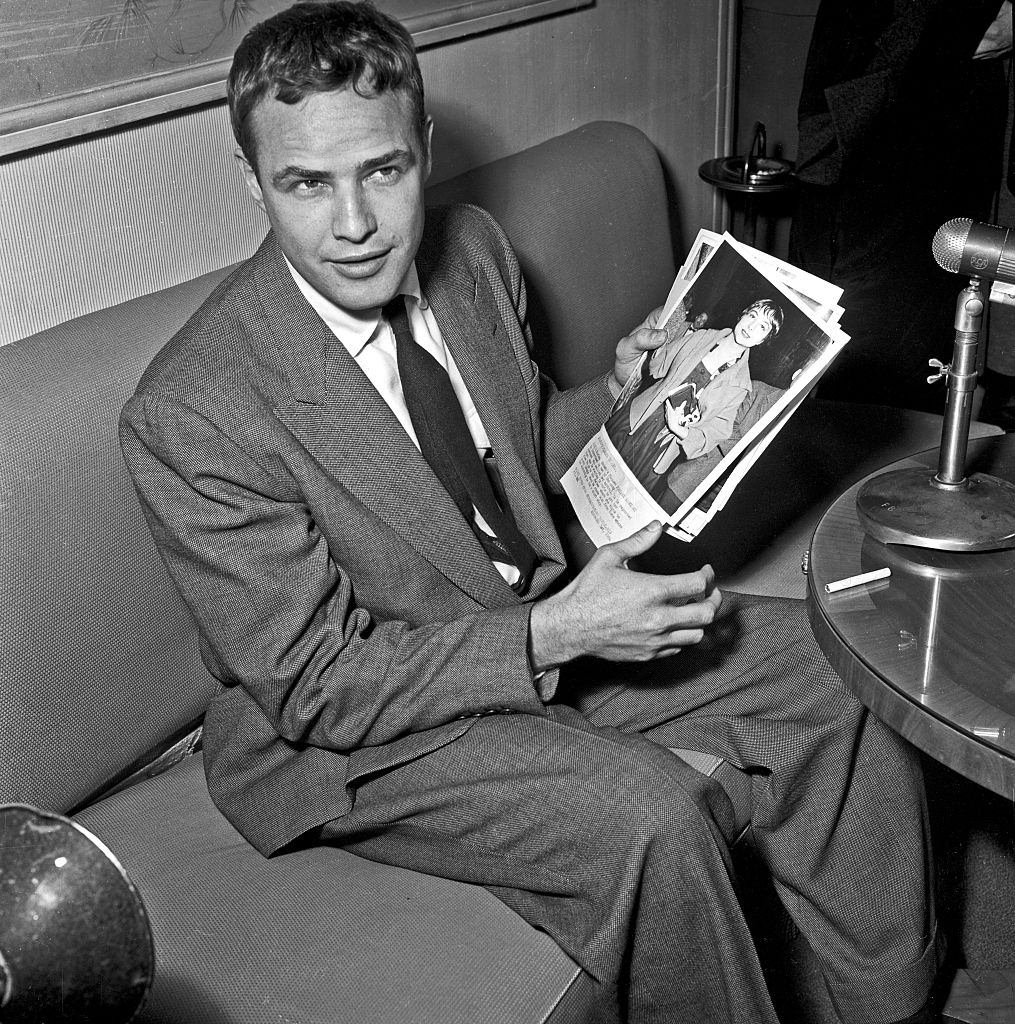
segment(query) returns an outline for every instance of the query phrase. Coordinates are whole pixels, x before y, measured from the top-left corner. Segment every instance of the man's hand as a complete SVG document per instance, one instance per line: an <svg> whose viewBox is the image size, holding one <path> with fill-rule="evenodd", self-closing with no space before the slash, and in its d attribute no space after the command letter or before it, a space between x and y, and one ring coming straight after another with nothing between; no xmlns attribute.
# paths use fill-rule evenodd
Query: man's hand
<svg viewBox="0 0 1015 1024"><path fill-rule="evenodd" d="M609 380L614 397L618 397L625 383L637 366L643 353L657 349L667 339L664 331L656 328L663 307L659 307L648 315L641 325L617 343L613 377Z"/></svg>
<svg viewBox="0 0 1015 1024"><path fill-rule="evenodd" d="M1006 0L1001 5L999 12L993 23L989 26L974 55L974 59L994 59L1006 56L1013 50L1013 33L1012 4L1010 0Z"/></svg>
<svg viewBox="0 0 1015 1024"><path fill-rule="evenodd" d="M634 572L626 566L629 559L650 549L661 536L661 525L656 521L626 539L601 547L577 577L564 590L533 605L530 620L530 654L533 670L540 672L588 654L612 661L640 662L677 654L683 647L699 643L723 601L709 565L691 574L657 575Z"/></svg>

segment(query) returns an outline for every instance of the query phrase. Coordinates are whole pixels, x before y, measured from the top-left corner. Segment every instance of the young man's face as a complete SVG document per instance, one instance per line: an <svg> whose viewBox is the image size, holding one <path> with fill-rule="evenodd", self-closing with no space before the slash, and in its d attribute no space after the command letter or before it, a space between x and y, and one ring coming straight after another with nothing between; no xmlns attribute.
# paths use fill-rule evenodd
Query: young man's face
<svg viewBox="0 0 1015 1024"><path fill-rule="evenodd" d="M424 225L423 187L430 170L429 147L431 128L429 121L422 141L407 95L390 91L367 99L348 87L339 91L313 94L293 106L265 97L250 114L258 164L257 174L238 153L249 191L265 212L286 257L313 287L343 309L358 310L381 306L392 297L415 256Z"/></svg>
<svg viewBox="0 0 1015 1024"><path fill-rule="evenodd" d="M768 337L772 330L773 322L771 315L768 311L760 309L751 309L742 314L733 330L735 341L743 347L750 348L762 343Z"/></svg>

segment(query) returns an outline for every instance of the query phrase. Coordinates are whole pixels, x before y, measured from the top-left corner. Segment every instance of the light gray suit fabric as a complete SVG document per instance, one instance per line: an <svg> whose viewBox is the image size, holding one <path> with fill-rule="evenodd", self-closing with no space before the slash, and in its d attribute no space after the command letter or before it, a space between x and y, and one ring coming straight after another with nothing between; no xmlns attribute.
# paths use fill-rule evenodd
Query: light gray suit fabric
<svg viewBox="0 0 1015 1024"><path fill-rule="evenodd" d="M484 885L536 926L548 931L603 987L604 1020L775 1021L731 879L732 808L720 786L676 759L666 746L714 752L756 775L754 838L791 913L816 948L846 1019L884 1021L916 1008L934 970L936 929L924 886L925 817L918 769L908 748L861 709L817 652L799 603L765 603L732 608L709 642L651 670L585 662L532 681L527 656L529 604L565 580L565 562L544 495L607 416L613 401L605 377L561 393L531 363L524 285L507 241L492 219L473 207L430 211L417 263L422 286L490 437L513 514L541 559L526 593L511 591L382 399L296 289L273 238L227 280L152 364L122 415L124 452L157 544L202 632L202 656L223 687L207 711L205 734L208 788L223 813L261 851L271 855L296 840L336 842L364 856Z"/></svg>
<svg viewBox="0 0 1015 1024"><path fill-rule="evenodd" d="M613 401L604 379L559 395L529 360L521 277L497 227L484 213L461 207L432 217L417 261L421 283L491 439L513 514L541 558L526 595L516 595L497 572L451 499L361 369L298 292L271 235L255 256L231 277L152 363L123 415L125 455L160 549L201 629L206 662L225 687L210 706L205 729L210 789L226 815L266 854L348 809L347 781L416 757L461 736L477 713L502 706L538 714L543 706L527 665L528 596L545 592L563 572L565 560L542 493L541 477L558 477ZM543 694L552 695L556 672L541 681Z"/></svg>

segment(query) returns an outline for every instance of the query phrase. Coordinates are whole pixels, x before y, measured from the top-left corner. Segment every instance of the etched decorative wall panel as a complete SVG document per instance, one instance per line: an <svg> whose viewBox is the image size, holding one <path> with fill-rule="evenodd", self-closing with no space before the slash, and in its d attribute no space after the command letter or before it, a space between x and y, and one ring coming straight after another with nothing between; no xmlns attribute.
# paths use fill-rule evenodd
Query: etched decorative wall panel
<svg viewBox="0 0 1015 1024"><path fill-rule="evenodd" d="M231 54L242 35L253 24L289 6L294 0L0 0L0 155L223 98ZM592 4L595 0L379 0L378 6L407 24L419 47Z"/></svg>

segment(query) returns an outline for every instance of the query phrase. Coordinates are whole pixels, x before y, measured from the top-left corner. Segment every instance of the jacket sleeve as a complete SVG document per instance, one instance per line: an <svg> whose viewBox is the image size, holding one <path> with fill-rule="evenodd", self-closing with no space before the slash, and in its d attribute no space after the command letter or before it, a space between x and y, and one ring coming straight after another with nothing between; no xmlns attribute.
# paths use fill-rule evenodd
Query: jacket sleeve
<svg viewBox="0 0 1015 1024"><path fill-rule="evenodd" d="M170 573L200 627L203 657L210 670L225 686L243 686L284 740L346 752L438 726L459 718L503 710L542 714L543 706L534 687L527 652L529 606L523 604L476 611L451 620L428 623L378 620L357 604L351 579L335 561L292 482L274 468L270 472L208 417L177 401L148 393L129 402L120 421L124 453L153 536Z"/></svg>
<svg viewBox="0 0 1015 1024"><path fill-rule="evenodd" d="M547 487L555 493L562 493L560 479L573 463L585 445L601 428L610 414L614 401L608 382L608 375L603 375L583 385L554 393L553 397L547 402L544 420L546 460L544 478Z"/></svg>

